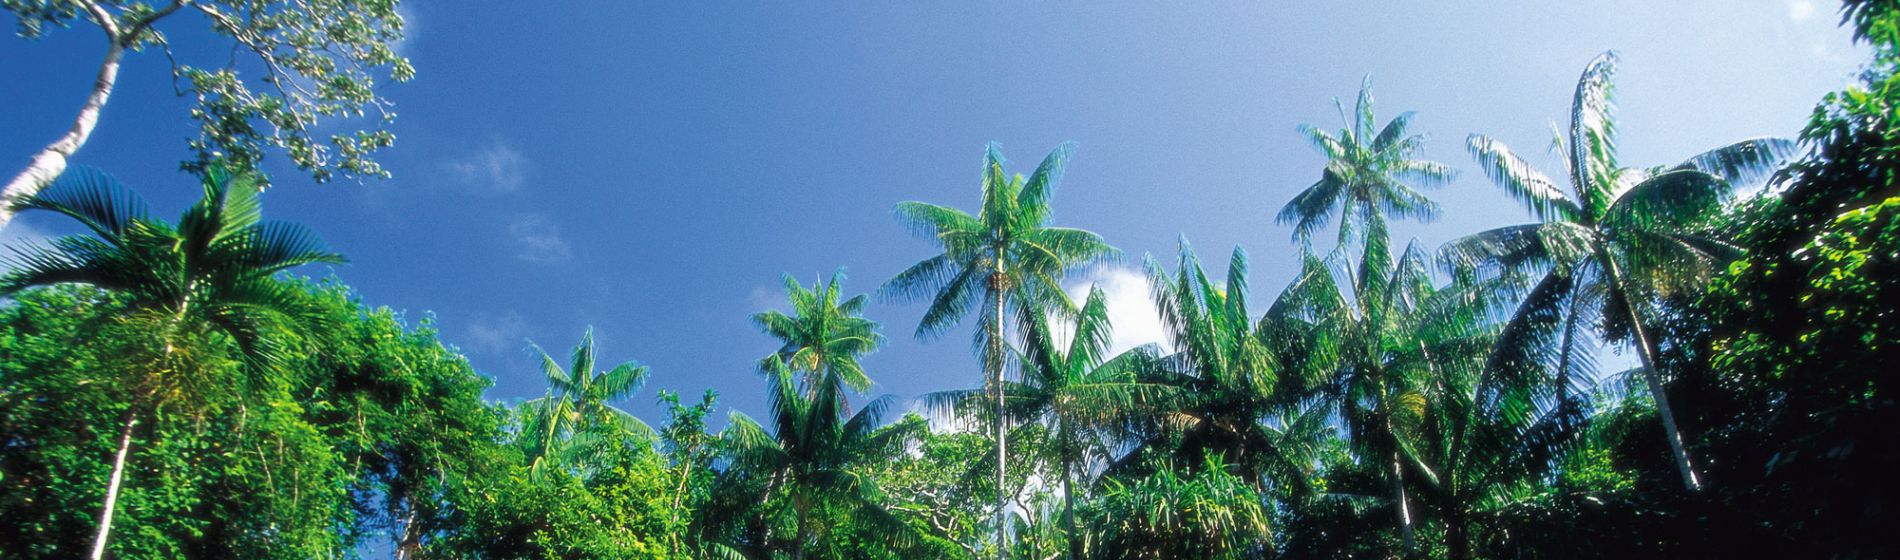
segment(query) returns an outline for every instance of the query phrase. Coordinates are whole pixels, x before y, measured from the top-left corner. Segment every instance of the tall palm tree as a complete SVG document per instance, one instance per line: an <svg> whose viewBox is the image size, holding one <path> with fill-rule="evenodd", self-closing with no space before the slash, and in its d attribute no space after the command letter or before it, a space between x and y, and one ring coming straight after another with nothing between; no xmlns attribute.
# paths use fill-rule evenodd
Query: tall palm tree
<svg viewBox="0 0 1900 560"><path fill-rule="evenodd" d="M1342 103L1335 97L1343 127L1332 133L1307 124L1298 129L1328 160L1319 180L1294 197L1280 211L1275 221L1295 224L1295 239L1306 240L1336 212L1340 214L1339 244L1344 247L1357 229L1363 229L1374 215L1434 220L1440 212L1439 206L1419 192L1420 188L1441 186L1453 179L1454 171L1445 164L1415 158L1423 147L1424 135L1411 133L1409 126L1414 112L1401 113L1376 131L1370 75L1362 83L1352 117L1347 117Z"/></svg>
<svg viewBox="0 0 1900 560"><path fill-rule="evenodd" d="M534 458L531 467L538 472L551 456L558 456L563 463L586 465L601 443L611 443L609 436L622 434L650 437L655 433L648 425L633 415L608 403L626 398L643 386L650 373L649 368L634 361L625 362L603 371L596 369L597 360L594 334L590 326L576 346L571 349L568 365L564 367L549 353L535 345L543 374L549 385L548 395L522 404L527 416L524 421L524 433L529 452Z"/></svg>
<svg viewBox="0 0 1900 560"><path fill-rule="evenodd" d="M121 295L128 309L118 320L138 324L159 337L162 348L147 371L126 372L126 383L135 392L121 420L119 436L91 558L103 557L137 422L166 404L191 401L211 385L204 372L185 363L183 344L206 335L229 337L252 374L268 374L283 362L281 337L308 327L315 319L299 287L277 279L277 273L303 264L344 262L311 231L298 224L262 220L258 184L253 174L214 166L202 179L203 197L186 211L175 226L146 215L145 203L106 174L89 168L71 168L40 193L12 202L14 212L49 211L79 221L91 234L61 237L43 245L16 246L9 271L0 281L0 297L11 296L27 288L67 283L92 285Z"/></svg>
<svg viewBox="0 0 1900 560"><path fill-rule="evenodd" d="M755 473L774 484L769 493L781 493L789 499L797 529L789 553L792 559L804 559L809 545L822 536L813 533L829 528L816 526L813 512L839 507L855 522L871 526L900 548L914 540L911 528L882 507L882 492L864 469L902 452L914 434L906 430L878 430L894 399L888 396L872 400L849 417L843 398L845 389L841 374L833 370L819 377L816 387L802 388L788 363L768 360L772 431L736 410L724 435L736 469Z"/></svg>
<svg viewBox="0 0 1900 560"><path fill-rule="evenodd" d="M1074 308L1059 284L1069 270L1111 258L1117 251L1092 231L1049 226L1052 215L1050 201L1073 145L1065 143L1051 152L1028 178L1006 174L999 145L991 143L985 153L981 208L975 216L954 208L913 201L899 204L895 215L917 235L934 241L943 252L900 272L880 289L884 297L906 301L928 298L931 302L916 331L919 339L941 335L975 307L980 326L975 332L975 346L980 349L986 377L985 386L993 393L997 450L998 508L996 522L999 555L1004 553L1006 453L1007 425L1002 382L1007 352L1005 317L1013 312L1019 321L1047 312L1073 314Z"/></svg>
<svg viewBox="0 0 1900 560"><path fill-rule="evenodd" d="M1422 429L1434 391L1433 373L1478 359L1489 346L1490 339L1477 329L1485 301L1472 285L1458 284L1439 289L1431 283L1427 253L1414 241L1394 260L1383 221L1373 220L1368 228L1366 249L1355 266L1341 266L1341 252L1326 259L1307 253L1302 271L1284 295L1296 318L1306 322L1307 367L1325 371L1319 397L1339 414L1354 453L1368 464L1382 464L1406 556L1416 554L1414 509L1408 494L1408 477L1434 484L1442 477L1420 456L1427 433Z"/></svg>
<svg viewBox="0 0 1900 560"><path fill-rule="evenodd" d="M779 340L783 345L765 360L782 361L804 376L807 388L816 388L824 375L837 373L844 388L859 392L868 391L872 384L858 360L861 356L874 352L884 341L877 323L860 315L868 299L863 294L842 300L844 273L842 269L833 274L829 281L806 288L788 274L783 279L792 314L771 310L752 315L752 321L765 333ZM762 362L762 370L771 366Z"/></svg>
<svg viewBox="0 0 1900 560"><path fill-rule="evenodd" d="M1560 352L1539 352L1505 348L1499 367L1542 367L1561 383L1587 376L1591 330L1607 339L1628 339L1643 362L1640 371L1661 417L1667 441L1685 487L1692 491L1701 487L1656 366L1656 341L1650 339L1643 319L1654 297L1694 288L1738 250L1721 239L1699 233L1698 227L1721 209L1737 184L1762 180L1796 150L1792 141L1768 138L1752 139L1715 149L1672 167L1626 168L1617 161L1612 78L1616 61L1615 52L1607 52L1590 61L1576 86L1568 129L1558 133L1551 148L1561 157L1570 189L1568 193L1497 140L1474 133L1466 144L1488 178L1525 206L1539 222L1499 228L1464 237L1445 246L1441 256L1452 269L1469 271L1481 267L1509 275L1542 274L1501 334L1505 343L1551 339ZM1574 396L1561 396L1561 407L1575 400Z"/></svg>
<svg viewBox="0 0 1900 560"><path fill-rule="evenodd" d="M1083 558L1083 540L1074 523L1075 478L1084 469L1091 454L1107 451L1104 446L1121 433L1131 416L1145 415L1173 398L1176 388L1146 378L1159 362L1158 351L1154 346L1139 347L1108 357L1112 338L1105 293L1098 287L1093 287L1074 319L1062 332L1047 314L1029 318L1030 328L1025 334L1021 382L1005 382L1009 417L1019 423L1041 423L1053 444L1044 449L1057 472L1064 496L1061 524L1068 538L1070 559ZM963 390L932 393L925 400L938 407L970 411L981 410L983 391Z"/></svg>
<svg viewBox="0 0 1900 560"><path fill-rule="evenodd" d="M1248 309L1248 259L1239 247L1233 251L1224 285L1209 278L1186 239L1180 242L1179 267L1171 274L1151 257L1144 262L1157 310L1174 350L1152 374L1157 381L1176 387L1182 398L1171 409L1166 428L1151 436L1147 449L1176 439L1170 430L1180 429L1176 459L1194 463L1213 453L1240 467L1247 481L1259 483L1270 462L1289 455L1274 447L1272 429L1259 421L1278 413L1291 395L1281 391L1281 354L1252 318Z"/></svg>

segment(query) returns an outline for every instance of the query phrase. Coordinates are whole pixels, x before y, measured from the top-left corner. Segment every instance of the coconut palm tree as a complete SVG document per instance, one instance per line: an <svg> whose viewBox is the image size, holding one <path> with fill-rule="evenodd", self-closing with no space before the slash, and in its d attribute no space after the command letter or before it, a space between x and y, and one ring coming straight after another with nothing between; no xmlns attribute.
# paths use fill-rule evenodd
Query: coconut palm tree
<svg viewBox="0 0 1900 560"><path fill-rule="evenodd" d="M768 361L772 431L736 410L723 435L736 469L772 481L768 494L787 498L796 527L789 554L792 559L804 559L809 545L823 536L815 532L830 530L815 523L814 511L840 509L854 522L874 527L899 548L915 541L911 528L882 507L882 492L864 469L902 452L914 434L906 430L879 430L883 418L895 399L888 396L875 399L847 417L842 376L835 370L818 377L817 387L801 388L792 368L783 361Z"/></svg>
<svg viewBox="0 0 1900 560"><path fill-rule="evenodd" d="M1003 383L1007 348L1005 320L1012 312L1019 321L1044 313L1072 314L1075 309L1059 285L1069 270L1110 258L1118 252L1094 232L1052 226L1050 201L1073 145L1065 143L1052 151L1029 177L1005 174L1000 147L992 142L985 153L981 208L975 216L954 208L913 201L899 204L895 214L914 234L932 240L943 252L901 271L879 290L884 297L905 302L928 298L931 302L915 334L921 339L941 335L974 309L980 325L975 334L975 347L979 347L986 377L985 385L995 399L994 427L997 443L998 508L996 522L999 555L1003 553L1004 534L1007 427Z"/></svg>
<svg viewBox="0 0 1900 560"><path fill-rule="evenodd" d="M545 468L550 456L557 457L565 464L586 466L601 444L610 443L612 435L631 435L650 438L655 434L647 424L631 414L608 403L626 398L643 386L650 373L649 368L634 361L625 362L603 371L596 370L597 359L594 334L591 326L570 353L568 365L564 367L552 356L538 346L531 346L538 355L543 374L549 385L548 395L522 404L524 412L523 431L532 460L531 469L537 472Z"/></svg>
<svg viewBox="0 0 1900 560"><path fill-rule="evenodd" d="M1021 382L1005 382L1008 417L1019 423L1041 423L1052 444L1043 449L1055 469L1064 495L1061 523L1068 539L1070 559L1082 558L1083 539L1074 522L1076 475L1082 474L1090 457L1106 452L1105 445L1121 434L1131 417L1145 415L1163 406L1175 396L1175 388L1146 378L1159 364L1158 350L1152 345L1134 348L1112 357L1106 353L1110 350L1111 332L1105 292L1093 286L1073 322L1059 329L1048 315L1032 317L1025 336ZM971 412L981 410L984 393L976 389L933 393L924 399L938 408Z"/></svg>
<svg viewBox="0 0 1900 560"><path fill-rule="evenodd" d="M1283 296L1294 310L1290 318L1305 322L1305 367L1323 371L1318 397L1339 415L1354 453L1368 464L1382 464L1406 556L1415 554L1415 515L1408 488L1421 481L1435 485L1441 477L1420 455L1428 433L1422 429L1435 390L1435 373L1480 359L1492 340L1481 330L1484 305L1487 301L1475 285L1456 284L1440 289L1431 284L1427 253L1414 241L1394 260L1383 222L1375 219L1368 224L1366 249L1355 266L1341 266L1342 252L1326 258L1305 254L1303 270Z"/></svg>
<svg viewBox="0 0 1900 560"><path fill-rule="evenodd" d="M1444 164L1416 158L1424 145L1424 135L1411 133L1409 126L1414 112L1401 113L1376 131L1370 75L1362 83L1352 117L1347 117L1342 103L1335 97L1343 127L1334 133L1304 123L1298 129L1328 160L1319 180L1287 202L1275 219L1280 224L1295 224L1294 239L1305 241L1337 212L1340 216L1339 244L1344 247L1357 229L1363 229L1374 215L1432 221L1440 212L1439 206L1418 191L1422 188L1442 186L1454 177L1453 169Z"/></svg>
<svg viewBox="0 0 1900 560"><path fill-rule="evenodd" d="M1442 250L1441 258L1454 270L1486 269L1508 275L1540 275L1504 330L1501 341L1511 345L1551 339L1557 352L1534 352L1525 347L1500 349L1499 367L1545 369L1560 385L1589 376L1591 336L1630 341L1642 361L1641 374L1657 407L1673 457L1685 487L1693 491L1701 486L1656 365L1657 348L1644 323L1654 297L1697 287L1738 250L1721 239L1700 233L1698 227L1721 209L1736 186L1765 179L1796 147L1784 139L1752 139L1715 149L1672 167L1627 168L1618 163L1613 96L1614 51L1592 59L1577 83L1568 128L1556 135L1552 148L1561 157L1570 192L1496 140L1474 133L1466 144L1488 178L1526 207L1539 222L1493 229L1456 240ZM1560 396L1559 406L1569 406L1575 396Z"/></svg>
<svg viewBox="0 0 1900 560"><path fill-rule="evenodd" d="M90 285L118 294L126 302L125 314L116 320L134 324L157 337L156 354L145 371L127 371L125 383L134 393L121 419L118 441L91 558L103 557L137 423L166 404L188 404L219 383L202 377L208 373L192 366L187 346L223 336L233 343L249 372L265 376L283 362L283 338L307 327L316 320L299 287L276 278L278 273L303 264L343 262L313 232L297 224L262 220L258 183L251 173L214 166L202 177L203 196L173 225L146 215L145 203L107 174L88 168L72 168L39 193L11 202L13 212L48 211L79 221L90 233L15 248L10 271L0 279L0 298L34 287L69 283Z"/></svg>
<svg viewBox="0 0 1900 560"><path fill-rule="evenodd" d="M860 315L868 299L864 294L842 300L844 273L841 268L828 281L806 288L788 274L783 279L792 314L772 310L754 314L751 318L761 331L779 340L783 345L761 364L762 371L770 367L770 360L783 362L805 376L804 381L808 388L820 386L820 377L836 372L844 388L859 392L868 391L872 384L858 360L861 356L874 352L884 341L877 323Z"/></svg>

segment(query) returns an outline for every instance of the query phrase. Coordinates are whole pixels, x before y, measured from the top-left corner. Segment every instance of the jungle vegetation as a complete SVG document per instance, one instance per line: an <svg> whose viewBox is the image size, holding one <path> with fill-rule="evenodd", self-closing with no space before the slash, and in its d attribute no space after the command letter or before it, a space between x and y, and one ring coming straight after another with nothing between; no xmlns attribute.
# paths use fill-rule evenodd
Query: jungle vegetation
<svg viewBox="0 0 1900 560"><path fill-rule="evenodd" d="M1063 225L1052 209L1073 145L1059 145L1024 176L991 144L974 200L897 203L898 227L930 244L913 266L875 286L850 285L842 272L808 285L787 274L783 309L750 317L777 350L756 360L766 413L722 412L716 392L691 397L642 389L659 371L635 362L603 364L589 329L564 353L535 348L546 396L512 405L483 398L491 381L441 338L437 325L372 303L339 279L298 277L297 266L342 261L311 229L265 218L256 137L218 133L216 110L181 179L203 195L175 220L156 215L105 171L76 165L6 201L7 211L73 220L83 233L12 247L0 283L0 558L313 558L1048 559L1826 557L1899 556L1900 388L1889 364L1900 363L1900 15L1894 3L1850 0L1840 13L1873 54L1858 82L1819 101L1797 138L1740 139L1673 162L1620 161L1613 52L1585 66L1553 145L1561 167L1539 170L1505 143L1539 140L1469 135L1469 163L1425 161L1410 112L1381 120L1368 80L1334 126L1299 128L1327 163L1270 221L1294 225L1295 280L1282 288L1250 285L1248 252L1223 250L1225 275L1212 274L1185 238L1174 255L1125 256L1099 234ZM978 383L904 400L871 392L880 373L860 360L886 344L886 326L864 313L871 298L926 306L920 325L894 325L928 341L969 328ZM1442 210L1430 195L1462 169L1481 174L1536 220L1468 234L1437 248L1392 238L1391 223L1433 220ZM1114 258L1142 262L1167 340L1115 353L1102 291L1072 299L1064 280ZM159 45L144 23L188 6L214 21L229 10L283 11L283 5L188 1L100 20L117 49ZM401 34L394 11L315 1L316 8L364 26L357 43ZM379 173L364 153L308 154L295 163L314 172ZM31 29L87 16L54 3L7 2ZM216 108L244 90L188 68ZM260 52L289 48L294 39L221 28ZM1604 371L1602 354L1615 347L1639 358L1628 371ZM406 79L407 63L373 48L358 54ZM636 418L616 403L659 401L664 417ZM323 101L373 105L374 95Z"/></svg>

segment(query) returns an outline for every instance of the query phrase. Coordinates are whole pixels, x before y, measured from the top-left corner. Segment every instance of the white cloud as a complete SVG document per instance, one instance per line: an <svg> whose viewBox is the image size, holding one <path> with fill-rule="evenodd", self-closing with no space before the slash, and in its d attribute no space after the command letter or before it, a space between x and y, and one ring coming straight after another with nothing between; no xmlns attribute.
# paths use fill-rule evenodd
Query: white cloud
<svg viewBox="0 0 1900 560"><path fill-rule="evenodd" d="M1145 274L1135 267L1105 266L1095 269L1065 286L1065 290L1078 305L1086 301L1091 286L1098 286L1103 292L1112 329L1110 356L1144 344L1159 343L1165 351L1169 348L1166 332L1150 298L1151 288Z"/></svg>
<svg viewBox="0 0 1900 560"><path fill-rule="evenodd" d="M467 334L472 348L489 352L500 352L524 346L527 329L524 318L519 314L511 311L499 314L480 314L468 323Z"/></svg>
<svg viewBox="0 0 1900 560"><path fill-rule="evenodd" d="M562 235L558 224L544 214L523 214L515 217L508 226L508 233L518 248L517 258L533 263L544 264L568 261L572 256L572 247Z"/></svg>
<svg viewBox="0 0 1900 560"><path fill-rule="evenodd" d="M503 193L516 191L525 184L530 163L512 144L504 139L496 138L471 153L459 158L445 162L444 166L452 177L464 187L480 192Z"/></svg>
<svg viewBox="0 0 1900 560"><path fill-rule="evenodd" d="M1789 17L1796 22L1804 22L1813 17L1816 11L1816 7L1812 0L1795 0L1788 3Z"/></svg>

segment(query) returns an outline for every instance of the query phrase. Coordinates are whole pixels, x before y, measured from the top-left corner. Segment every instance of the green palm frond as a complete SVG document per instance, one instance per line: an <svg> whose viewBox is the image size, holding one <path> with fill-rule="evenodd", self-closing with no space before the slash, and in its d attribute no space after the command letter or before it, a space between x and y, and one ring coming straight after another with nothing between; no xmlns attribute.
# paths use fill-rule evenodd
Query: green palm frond
<svg viewBox="0 0 1900 560"><path fill-rule="evenodd" d="M1738 187L1745 187L1761 184L1781 168L1783 164L1799 154L1799 145L1794 141L1782 138L1763 137L1744 140L1691 157L1675 169L1695 169L1717 176Z"/></svg>

